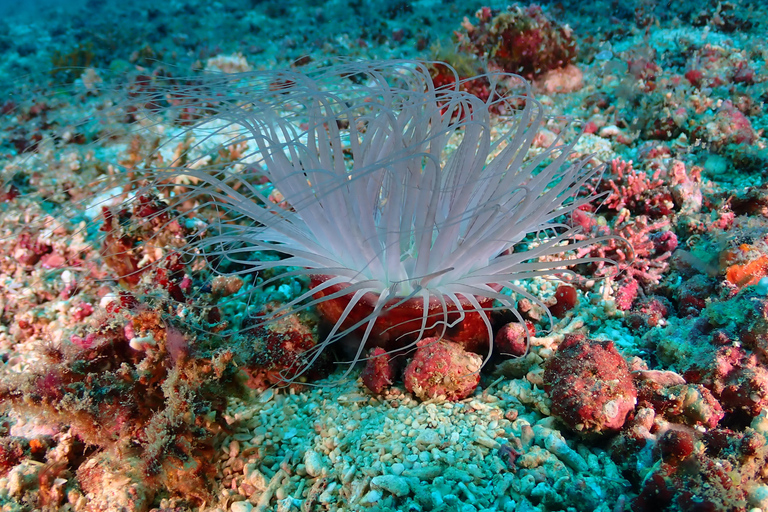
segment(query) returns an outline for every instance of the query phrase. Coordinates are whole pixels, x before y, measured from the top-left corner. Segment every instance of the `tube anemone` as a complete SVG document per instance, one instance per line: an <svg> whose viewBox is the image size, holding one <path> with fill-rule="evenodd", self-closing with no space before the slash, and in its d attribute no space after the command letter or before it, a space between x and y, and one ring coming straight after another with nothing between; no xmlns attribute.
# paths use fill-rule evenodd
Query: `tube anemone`
<svg viewBox="0 0 768 512"><path fill-rule="evenodd" d="M558 137L548 148L531 151L537 133L545 119L543 108L532 96L528 82L516 75L487 74L490 92L487 101L462 91L460 79L447 88L433 85L428 63L389 61L342 64L305 73L292 71L260 72L210 77L191 85L154 86L141 101L150 106L175 97L162 111L188 122L155 152L159 155L183 141L185 150L174 157L172 165L154 165L141 176L143 191L160 191L175 205L186 205L187 213L215 211L202 236L180 249L190 256L204 255L215 273L269 276L254 282L248 293L256 293L287 277L312 276L312 288L300 291L271 311L271 319L316 306L333 324L311 361L330 344L348 335L357 336L353 363L363 358L365 348L378 344L390 350L406 350L426 335L455 335L462 323L471 321L470 335L492 341L491 309L508 308L521 320L514 307L515 296L542 303L517 283L521 280L572 273L571 266L596 260L568 257L569 253L602 240L584 240L566 221L571 212L595 198L578 192L603 169L590 164L591 157L573 159L573 145ZM240 148L235 160L219 166L211 156L228 148ZM532 240L523 251L520 243L527 237ZM403 315L403 307L417 314ZM145 123L156 115L149 111Z"/></svg>

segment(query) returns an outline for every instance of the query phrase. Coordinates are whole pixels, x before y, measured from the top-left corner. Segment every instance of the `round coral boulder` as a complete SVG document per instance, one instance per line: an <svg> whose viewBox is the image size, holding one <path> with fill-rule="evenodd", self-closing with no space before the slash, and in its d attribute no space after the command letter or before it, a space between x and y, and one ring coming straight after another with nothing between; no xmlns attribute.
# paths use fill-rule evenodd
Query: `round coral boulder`
<svg viewBox="0 0 768 512"><path fill-rule="evenodd" d="M495 336L494 345L494 351L504 356L521 357L525 355L528 351L528 339L527 334L531 336L535 335L535 329L529 321L525 324L517 322L512 322L503 326Z"/></svg>
<svg viewBox="0 0 768 512"><path fill-rule="evenodd" d="M481 366L483 361L479 355L466 351L461 344L433 337L423 339L416 344L418 348L413 358L407 366L404 375L404 382L407 390L423 400L432 399L441 397L453 401L461 400L471 395L479 383Z"/></svg>
<svg viewBox="0 0 768 512"><path fill-rule="evenodd" d="M637 401L637 392L624 358L620 355L611 341L588 340L584 335L567 335L548 364L544 374L545 389L552 401L552 412L576 431L595 434L619 430L624 424L628 413L633 410Z"/></svg>

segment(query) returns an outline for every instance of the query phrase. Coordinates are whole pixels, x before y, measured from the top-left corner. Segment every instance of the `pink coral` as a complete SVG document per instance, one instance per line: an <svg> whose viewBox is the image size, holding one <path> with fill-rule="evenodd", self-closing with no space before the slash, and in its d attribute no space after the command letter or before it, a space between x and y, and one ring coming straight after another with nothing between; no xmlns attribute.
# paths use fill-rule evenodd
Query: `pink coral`
<svg viewBox="0 0 768 512"><path fill-rule="evenodd" d="M598 264L594 274L601 276L614 276L620 271L625 272L625 279L632 278L643 284L651 284L658 283L663 273L667 270L672 252L677 246L677 239L674 233L664 230L672 224L667 218L653 222L647 216L641 215L633 218L627 213L617 216L613 228L598 225L594 220L594 214L581 211L573 217L574 223L581 226L586 233L605 235L617 235L626 241L622 243L621 239L611 239L602 244L583 248L576 252L578 257L592 256L617 262L619 266L607 266L603 263Z"/></svg>
<svg viewBox="0 0 768 512"><path fill-rule="evenodd" d="M625 207L634 213L648 215L655 218L670 214L674 208L674 204L671 193L664 187L665 183L661 178L662 170L658 169L650 176L645 172L635 170L632 161L627 161L616 159L610 162L611 176L601 182L598 188L599 192L609 192L604 202L604 207L618 211Z"/></svg>

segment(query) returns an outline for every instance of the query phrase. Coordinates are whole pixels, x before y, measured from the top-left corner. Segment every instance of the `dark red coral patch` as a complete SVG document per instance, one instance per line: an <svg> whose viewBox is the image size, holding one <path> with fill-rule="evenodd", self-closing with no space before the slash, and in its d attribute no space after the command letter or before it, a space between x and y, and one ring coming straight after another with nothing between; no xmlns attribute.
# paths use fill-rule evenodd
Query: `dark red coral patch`
<svg viewBox="0 0 768 512"><path fill-rule="evenodd" d="M584 433L600 433L618 430L623 426L629 412L634 409L637 399L637 392L625 360L618 352L611 341L588 340L584 335L567 335L554 356L549 360L544 375L544 387L552 401L552 412L574 430Z"/></svg>
<svg viewBox="0 0 768 512"><path fill-rule="evenodd" d="M514 3L504 11L498 11L485 7L476 12L477 24L473 25L467 19L463 24L464 32L458 34L460 49L487 59L491 66L506 72L517 73L529 78L537 77L551 70L564 67L576 57L576 45L569 28L559 24L546 16L539 5L534 4L524 7Z"/></svg>
<svg viewBox="0 0 768 512"><path fill-rule="evenodd" d="M454 401L463 399L472 394L480 380L480 369L482 365L482 357L467 351L458 343L437 338L425 338L417 343L418 348L413 358L406 368L404 378L406 389L422 399L429 399L441 397Z"/></svg>

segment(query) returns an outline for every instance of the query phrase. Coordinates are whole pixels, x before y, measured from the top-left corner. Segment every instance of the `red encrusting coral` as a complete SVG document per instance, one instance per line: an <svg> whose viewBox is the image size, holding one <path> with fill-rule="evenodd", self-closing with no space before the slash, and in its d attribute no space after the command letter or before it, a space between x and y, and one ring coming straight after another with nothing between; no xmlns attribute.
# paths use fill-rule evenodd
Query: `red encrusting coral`
<svg viewBox="0 0 768 512"><path fill-rule="evenodd" d="M554 295L555 303L549 306L550 313L557 318L562 318L566 313L568 311L574 308L579 303L578 294L576 288L570 285L562 284L557 287Z"/></svg>
<svg viewBox="0 0 768 512"><path fill-rule="evenodd" d="M393 355L387 352L382 347L375 347L369 356L361 376L363 384L374 394L380 394L393 384L397 376L397 364Z"/></svg>
<svg viewBox="0 0 768 512"><path fill-rule="evenodd" d="M657 445L662 459L667 463L671 465L676 465L688 457L694 452L695 444L695 437L690 431L676 428L671 428L664 433L659 439Z"/></svg>
<svg viewBox="0 0 768 512"><path fill-rule="evenodd" d="M462 345L454 342L437 338L426 338L418 341L416 353L405 369L404 382L407 390L423 400L432 399L443 397L448 400L454 401L461 400L472 394L480 380L480 370L483 362L481 357L465 350Z"/></svg>
<svg viewBox="0 0 768 512"><path fill-rule="evenodd" d="M247 332L244 350L248 353L243 369L249 376L248 386L257 389L265 389L275 385L296 384L310 380L314 380L327 376L330 370L328 354L320 351L316 320L307 314L289 314L266 322L249 329L243 329ZM312 359L317 354L317 359Z"/></svg>
<svg viewBox="0 0 768 512"><path fill-rule="evenodd" d="M576 57L576 44L569 27L561 25L547 17L539 5L534 4L524 7L518 4L513 4L504 11L494 10L485 6L476 12L477 24L472 24L466 17L462 25L463 31L456 32L460 49L469 53L473 53L487 60L491 68L511 73L519 74L527 78L534 78L554 69L566 67Z"/></svg>
<svg viewBox="0 0 768 512"><path fill-rule="evenodd" d="M587 339L584 335L568 334L560 345L556 353L547 363L544 375L544 387L552 402L552 412L571 428L582 434L600 434L621 429L629 413L634 409L637 399L637 393L625 360L618 352L612 342Z"/></svg>
<svg viewBox="0 0 768 512"><path fill-rule="evenodd" d="M502 356L522 357L527 353L528 347L528 337L535 335L535 327L530 321L524 323L516 322L511 322L504 325L496 334L494 340L494 352Z"/></svg>

